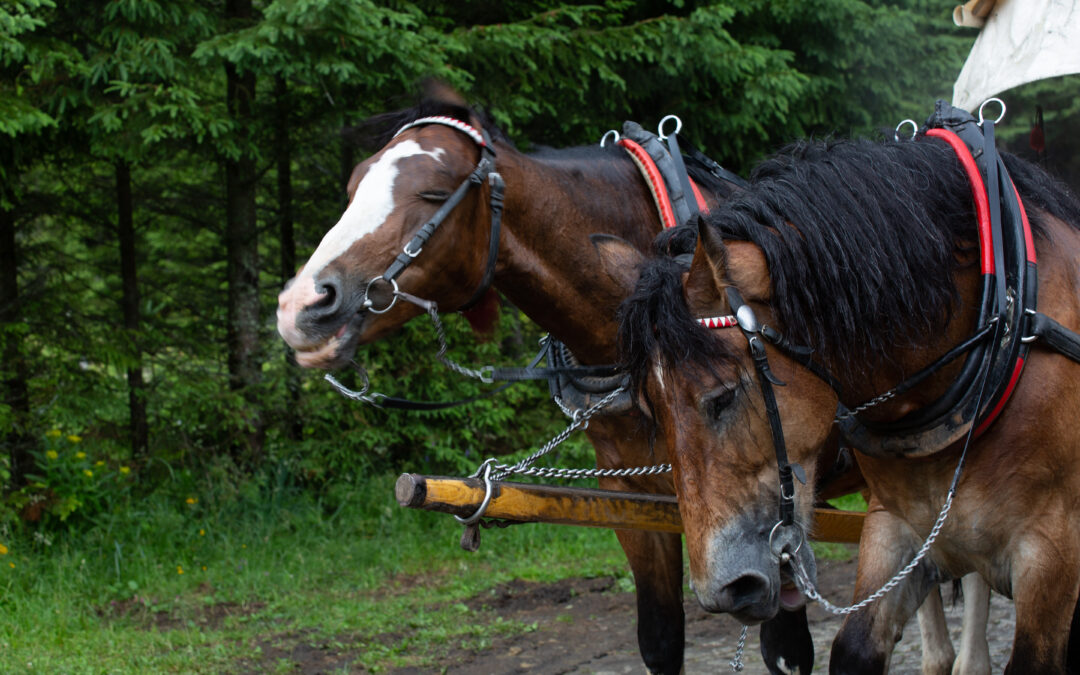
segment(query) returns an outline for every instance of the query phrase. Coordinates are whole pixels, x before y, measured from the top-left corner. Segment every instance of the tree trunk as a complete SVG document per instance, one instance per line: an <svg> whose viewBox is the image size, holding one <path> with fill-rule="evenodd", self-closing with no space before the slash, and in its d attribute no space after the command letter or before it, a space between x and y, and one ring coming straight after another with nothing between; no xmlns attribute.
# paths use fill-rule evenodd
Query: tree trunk
<svg viewBox="0 0 1080 675"><path fill-rule="evenodd" d="M27 472L31 469L33 460L31 452L36 442L28 431L29 419L28 367L20 347L22 341L21 332L15 328L20 323L21 315L17 273L18 261L16 246L14 210L4 207L5 197L9 204L14 200L14 195L8 193L0 182L0 357L0 401L10 407L13 423L11 431L4 434L2 441L10 457L11 486L21 486ZM14 170L13 162L6 161L7 166L0 167L4 180L12 182Z"/></svg>
<svg viewBox="0 0 1080 675"><path fill-rule="evenodd" d="M244 447L234 447L234 456L244 464L254 463L261 454L264 425L258 405L257 387L261 378L261 364L259 360L259 341L260 317L258 235L256 215L256 164L248 148L244 147L239 159L225 161L226 187L226 233L228 300L228 365L231 389L242 392L248 403L248 420L250 431L245 434ZM226 63L227 87L227 104L231 118L237 121L242 147L250 141L250 129L254 126L253 100L255 93L255 73L250 71L240 71L234 64ZM226 19L252 19L252 0L226 0Z"/></svg>
<svg viewBox="0 0 1080 675"><path fill-rule="evenodd" d="M127 370L129 409L129 429L132 458L143 458L148 449L148 430L144 380L143 379L141 342L139 338L140 320L139 306L140 298L137 277L136 250L133 217L133 205L130 166L126 161L118 161L115 168L117 192L117 216L122 288L122 310L124 326L128 336L131 362Z"/></svg>
<svg viewBox="0 0 1080 675"><path fill-rule="evenodd" d="M274 140L276 156L280 251L280 273L282 286L296 273L296 256L294 230L293 199L291 179L291 148L289 136L289 123L290 103L288 97L288 86L284 77L278 75L275 79L275 96L276 110ZM287 396L284 421L286 436L292 440L299 440L302 435L302 425L299 415L300 391L301 385L299 368L296 363L294 351L285 346Z"/></svg>

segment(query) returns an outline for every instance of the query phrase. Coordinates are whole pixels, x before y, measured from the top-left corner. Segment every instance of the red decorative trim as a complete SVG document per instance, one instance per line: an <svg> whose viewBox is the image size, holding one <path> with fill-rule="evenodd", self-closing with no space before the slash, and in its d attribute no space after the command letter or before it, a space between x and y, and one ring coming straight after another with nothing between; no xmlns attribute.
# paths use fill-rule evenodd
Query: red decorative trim
<svg viewBox="0 0 1080 675"><path fill-rule="evenodd" d="M697 322L706 328L712 329L732 327L738 325L737 318L731 315L721 316L702 318L698 318Z"/></svg>
<svg viewBox="0 0 1080 675"><path fill-rule="evenodd" d="M1010 398L1013 391L1019 379L1025 363L1024 357L1019 357L1016 363L1007 388L993 409L975 431L976 436L981 435L993 422L998 416Z"/></svg>
<svg viewBox="0 0 1080 675"><path fill-rule="evenodd" d="M689 182L700 212L707 215L709 213L709 209L703 196L698 186L694 180L688 176Z"/></svg>
<svg viewBox="0 0 1080 675"><path fill-rule="evenodd" d="M624 137L617 143L627 150L631 157L645 175L658 210L662 224L665 229L672 228L677 224L670 199L662 177L655 163L645 150L637 143Z"/></svg>
<svg viewBox="0 0 1080 675"><path fill-rule="evenodd" d="M927 131L926 135L942 139L950 145L960 160L968 176L972 189L978 225L981 254L980 264L982 274L994 274L995 270L988 198L983 180L973 157L966 145L955 133L949 130L935 128Z"/></svg>

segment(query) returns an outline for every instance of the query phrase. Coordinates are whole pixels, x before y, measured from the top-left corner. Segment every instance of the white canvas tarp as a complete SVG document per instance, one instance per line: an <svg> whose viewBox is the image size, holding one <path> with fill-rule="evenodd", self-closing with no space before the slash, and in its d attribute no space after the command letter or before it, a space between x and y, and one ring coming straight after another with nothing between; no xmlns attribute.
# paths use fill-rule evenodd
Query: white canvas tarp
<svg viewBox="0 0 1080 675"><path fill-rule="evenodd" d="M990 13L954 86L953 105L973 112L986 99L1027 82L1080 72L1080 3L1075 0L998 0Z"/></svg>

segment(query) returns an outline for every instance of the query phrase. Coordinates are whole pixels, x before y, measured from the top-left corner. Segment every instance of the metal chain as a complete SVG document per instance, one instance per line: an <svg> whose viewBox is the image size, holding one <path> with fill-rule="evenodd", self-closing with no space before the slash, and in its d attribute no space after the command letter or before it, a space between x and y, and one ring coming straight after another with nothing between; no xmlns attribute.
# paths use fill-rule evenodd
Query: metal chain
<svg viewBox="0 0 1080 675"><path fill-rule="evenodd" d="M884 402L896 396L896 389L881 394L866 402L846 412L835 417L834 422L841 422Z"/></svg>
<svg viewBox="0 0 1080 675"><path fill-rule="evenodd" d="M447 356L448 344L436 303L430 301L424 305L435 328L440 348L436 356L438 360L451 370L463 376L479 380L485 383L492 383L494 366L484 366L478 369L470 368L457 363Z"/></svg>
<svg viewBox="0 0 1080 675"><path fill-rule="evenodd" d="M730 663L731 670L734 672L740 672L744 670L744 665L742 658L746 642L749 627L743 624L740 636L738 640L735 656Z"/></svg>
<svg viewBox="0 0 1080 675"><path fill-rule="evenodd" d="M912 560L879 589L859 603L845 607L837 607L821 596L814 586L800 558L796 556L789 557L794 573L796 583L807 597L820 603L828 612L839 615L847 615L860 610L884 596L910 575L926 555L942 529L952 504L956 489L954 484L949 491L943 506L933 527L924 543ZM962 460L956 471L962 467Z"/></svg>
<svg viewBox="0 0 1080 675"><path fill-rule="evenodd" d="M575 469L540 467L530 466L540 458L548 454L564 441L579 427L584 428L592 417L609 404L624 391L624 387L619 387L592 406L584 411L578 410L572 416L570 425L545 444L542 448L526 458L512 465L493 464L492 480L500 480L511 474L516 474L550 478L562 478L567 479L597 477L623 477L643 475L654 475L671 471L671 465L667 464L619 469Z"/></svg>

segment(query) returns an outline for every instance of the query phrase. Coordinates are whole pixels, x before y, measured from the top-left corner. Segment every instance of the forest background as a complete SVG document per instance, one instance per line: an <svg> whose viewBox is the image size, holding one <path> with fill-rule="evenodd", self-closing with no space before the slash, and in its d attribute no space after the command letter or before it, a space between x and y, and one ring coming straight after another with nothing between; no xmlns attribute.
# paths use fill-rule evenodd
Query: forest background
<svg viewBox="0 0 1080 675"><path fill-rule="evenodd" d="M43 568L89 558L108 579L81 588L90 604L139 597L138 572L121 571L122 546L150 551L158 569L169 555L195 561L175 532L215 526L234 535L289 511L330 532L348 513L361 537L392 526L387 478L403 471L462 474L487 456L529 452L565 425L542 385L522 385L466 408L421 414L377 410L340 397L315 373L299 372L273 328L276 294L343 211L345 180L365 154L342 131L374 114L410 105L422 78L439 77L488 113L520 148L590 144L629 118L651 128L669 112L683 118L683 137L729 168L745 174L767 153L801 136L889 135L902 118L926 119L935 98L947 98L975 34L951 24L952 3L935 0L659 0L580 3L531 0L456 2L349 0L3 0L0 4L0 585L0 611L40 587ZM380 391L430 401L472 395L485 388L441 369L430 325L418 320L392 338L357 353ZM1048 163L1073 177L1080 135L1064 133L1064 121L1077 119L1076 81L1067 78L1014 92L1002 137L1026 154L1036 102L1045 110ZM480 342L458 316L447 318L454 359L471 364L520 364L533 354L539 331L505 303L495 339ZM556 461L586 467L592 455L583 439L573 439ZM20 565L39 570L32 578L13 575Z"/></svg>

